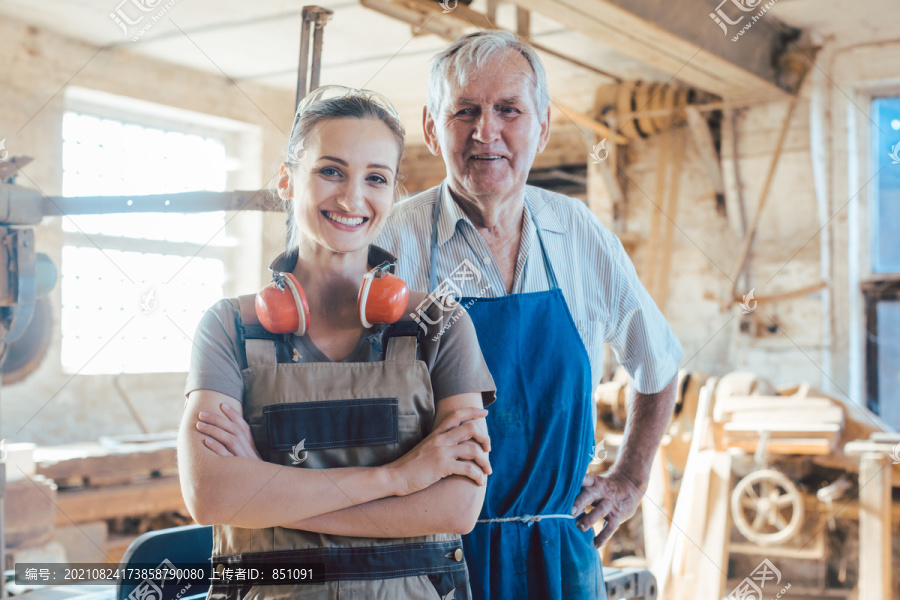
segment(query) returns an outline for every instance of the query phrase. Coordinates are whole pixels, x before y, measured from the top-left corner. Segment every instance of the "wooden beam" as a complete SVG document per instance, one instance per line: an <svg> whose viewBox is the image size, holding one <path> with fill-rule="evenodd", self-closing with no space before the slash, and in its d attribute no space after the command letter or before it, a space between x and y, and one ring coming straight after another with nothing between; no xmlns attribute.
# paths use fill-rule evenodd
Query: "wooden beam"
<svg viewBox="0 0 900 600"><path fill-rule="evenodd" d="M516 17L517 29L516 33L521 37L528 39L530 38L530 32L531 28L530 23L530 12L527 10L517 6L516 9Z"/></svg>
<svg viewBox="0 0 900 600"><path fill-rule="evenodd" d="M601 138L612 138L617 144L628 145L628 139L624 136L610 130L607 126L585 114L579 112L562 102L554 100L552 104L562 115L578 125L588 128Z"/></svg>
<svg viewBox="0 0 900 600"><path fill-rule="evenodd" d="M473 10L462 4L457 5L450 13L444 13L439 3L428 0L360 0L361 5L411 25L415 34L423 31L437 35L448 41L453 41L474 28L482 30L504 29L496 26L496 4L488 3L488 14L483 14ZM580 60L566 55L529 39L532 46L540 52L545 53L615 81L621 81L619 77ZM530 27L530 12L525 9L517 8L517 20L520 13L528 15L527 22L519 25L520 36L529 37L521 32L526 27Z"/></svg>
<svg viewBox="0 0 900 600"><path fill-rule="evenodd" d="M669 291L670 272L674 239L675 220L677 214L682 172L682 163L684 155L684 146L682 137L679 133L671 132L678 137L677 148L671 170L671 180L666 191L667 201L665 207L666 222L663 236L662 251L658 261L659 269L656 288L657 296L657 304L664 313Z"/></svg>
<svg viewBox="0 0 900 600"><path fill-rule="evenodd" d="M723 37L722 30L707 16L711 7L699 0L689 0L692 10L685 10L684 3L664 3L657 0L523 0L517 0L517 5L548 17L570 29L584 34L624 54L677 77L692 86L724 97L752 93L776 92L780 90L776 83L773 58L783 42L783 32L761 17L738 45Z"/></svg>
<svg viewBox="0 0 900 600"><path fill-rule="evenodd" d="M707 121L696 108L688 106L685 110L690 131L704 167L705 172L713 186L718 202L724 202L724 186L720 162Z"/></svg>

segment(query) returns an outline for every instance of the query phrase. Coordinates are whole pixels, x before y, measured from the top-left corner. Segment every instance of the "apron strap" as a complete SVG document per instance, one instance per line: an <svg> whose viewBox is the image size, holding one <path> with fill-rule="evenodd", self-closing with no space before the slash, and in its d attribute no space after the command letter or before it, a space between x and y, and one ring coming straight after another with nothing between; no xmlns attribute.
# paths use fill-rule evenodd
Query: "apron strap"
<svg viewBox="0 0 900 600"><path fill-rule="evenodd" d="M239 334L244 344L248 368L257 366L277 364L274 334L265 331L261 326L255 308L255 294L238 296L239 308L239 317L240 321L238 329Z"/></svg>
<svg viewBox="0 0 900 600"><path fill-rule="evenodd" d="M429 291L433 291L437 289L437 255L438 225L442 204L443 188L445 184L443 181L439 186L436 203L433 211L432 230L430 254L431 261L429 275ZM540 230L534 218L534 214L531 210L527 192L525 195L525 202L532 215L532 219L537 235L545 268L550 286L550 289L555 289L559 287L555 272L547 254Z"/></svg>

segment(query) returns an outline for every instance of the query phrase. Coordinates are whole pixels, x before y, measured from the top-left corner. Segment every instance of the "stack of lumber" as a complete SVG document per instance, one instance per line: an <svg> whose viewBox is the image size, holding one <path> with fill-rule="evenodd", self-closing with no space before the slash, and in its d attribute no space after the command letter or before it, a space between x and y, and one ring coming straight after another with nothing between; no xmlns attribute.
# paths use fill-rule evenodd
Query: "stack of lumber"
<svg viewBox="0 0 900 600"><path fill-rule="evenodd" d="M827 398L798 396L773 396L765 395L749 396L736 395L717 399L714 412L716 443L717 448L739 448L748 452L756 452L761 440L767 439L766 449L771 454L816 455L827 455L838 448L844 423L844 411Z"/></svg>
<svg viewBox="0 0 900 600"><path fill-rule="evenodd" d="M175 433L168 435L103 438L98 442L81 443L39 448L35 450L36 473L55 481L59 489L57 503L59 509L56 520L58 525L68 525L129 516L137 516L170 511L185 511L177 473Z"/></svg>
<svg viewBox="0 0 900 600"><path fill-rule="evenodd" d="M108 535L107 522L120 522L128 517L148 520L172 512L189 516L183 500L177 473L175 432L161 434L102 438L97 442L31 447L29 476L8 484L6 509L7 545L28 543L31 548L52 540L63 543L69 560L88 562L119 558L135 535L123 536ZM21 470L8 468L10 476Z"/></svg>
<svg viewBox="0 0 900 600"><path fill-rule="evenodd" d="M54 482L36 474L33 456L36 445L29 443L7 445L6 471L7 476L4 506L4 529L6 548L4 569L13 569L16 562L51 562L64 557L63 549L54 539L55 505L57 494L57 488Z"/></svg>

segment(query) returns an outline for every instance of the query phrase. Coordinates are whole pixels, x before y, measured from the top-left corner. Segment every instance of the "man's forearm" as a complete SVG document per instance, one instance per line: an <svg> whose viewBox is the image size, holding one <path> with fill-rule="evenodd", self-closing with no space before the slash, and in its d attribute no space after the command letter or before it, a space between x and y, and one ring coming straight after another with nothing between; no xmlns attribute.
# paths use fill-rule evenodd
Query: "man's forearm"
<svg viewBox="0 0 900 600"><path fill-rule="evenodd" d="M649 479L652 462L663 436L667 429L675 404L677 375L659 392L651 394L643 394L635 391L635 396L629 410L623 442L614 469L624 474L636 485L643 487Z"/></svg>

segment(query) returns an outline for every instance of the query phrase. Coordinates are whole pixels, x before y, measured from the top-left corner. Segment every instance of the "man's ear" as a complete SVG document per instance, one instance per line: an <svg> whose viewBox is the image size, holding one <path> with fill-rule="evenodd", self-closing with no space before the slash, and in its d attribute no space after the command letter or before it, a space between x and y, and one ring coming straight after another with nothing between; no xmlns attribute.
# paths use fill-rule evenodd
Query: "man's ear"
<svg viewBox="0 0 900 600"><path fill-rule="evenodd" d="M290 166L283 162L280 168L279 176L277 184L278 194L281 199L286 201L293 197L291 170Z"/></svg>
<svg viewBox="0 0 900 600"><path fill-rule="evenodd" d="M546 147L549 141L550 133L550 125L551 109L549 105L548 105L545 118L540 125L540 130L539 143L537 149L537 153L541 153Z"/></svg>
<svg viewBox="0 0 900 600"><path fill-rule="evenodd" d="M438 156L440 155L440 147L437 135L435 122L426 105L423 108L423 131L426 144L433 155Z"/></svg>

